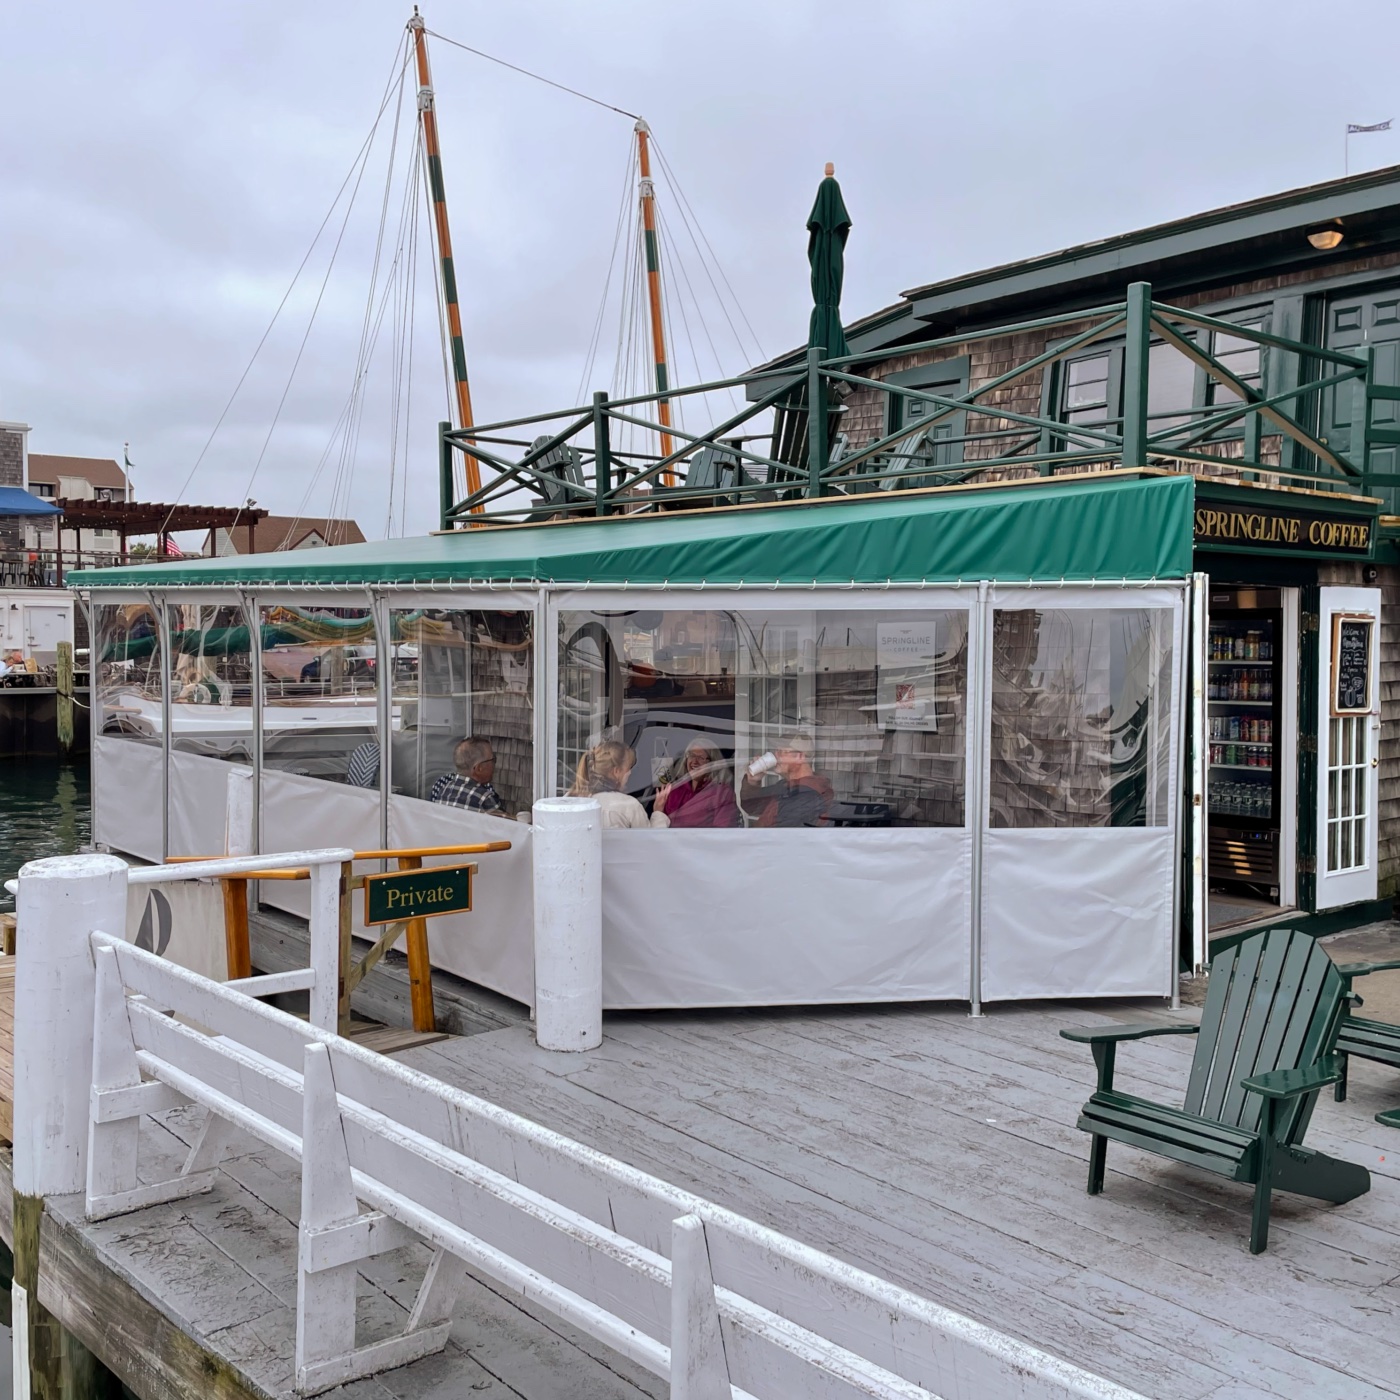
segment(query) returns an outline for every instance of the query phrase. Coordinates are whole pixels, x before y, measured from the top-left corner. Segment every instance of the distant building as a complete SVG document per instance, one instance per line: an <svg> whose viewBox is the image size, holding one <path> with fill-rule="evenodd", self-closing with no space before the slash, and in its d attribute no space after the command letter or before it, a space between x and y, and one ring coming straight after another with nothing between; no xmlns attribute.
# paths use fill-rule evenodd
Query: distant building
<svg viewBox="0 0 1400 1400"><path fill-rule="evenodd" d="M253 532L253 553L266 553L365 542L365 537L355 521L346 519L321 519L306 517L269 515L258 522ZM202 554L223 556L240 555L249 553L245 530L241 526L232 532L224 528L213 531L206 538Z"/></svg>
<svg viewBox="0 0 1400 1400"><path fill-rule="evenodd" d="M27 438L30 426L20 423L0 422L0 487L17 487L24 490L28 484L28 461ZM18 516L0 516L0 553L18 552L22 548L24 537L24 524Z"/></svg>
<svg viewBox="0 0 1400 1400"><path fill-rule="evenodd" d="M132 485L123 467L112 459L29 453L25 486L35 495L45 499L114 502L129 501L135 497ZM120 546L115 530L84 530L83 547L85 552L115 554ZM56 545L54 524L30 522L26 527L25 547L53 549ZM64 528L61 548L66 551L78 549L76 531Z"/></svg>

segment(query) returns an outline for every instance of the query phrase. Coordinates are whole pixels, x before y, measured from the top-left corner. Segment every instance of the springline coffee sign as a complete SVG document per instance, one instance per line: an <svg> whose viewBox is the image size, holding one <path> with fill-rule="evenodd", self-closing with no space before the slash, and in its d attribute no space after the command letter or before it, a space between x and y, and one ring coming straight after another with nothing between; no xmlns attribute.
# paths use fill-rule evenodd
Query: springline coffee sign
<svg viewBox="0 0 1400 1400"><path fill-rule="evenodd" d="M1197 504L1194 516L1195 541L1198 545L1235 546L1245 550L1253 547L1312 554L1367 556L1371 553L1374 520L1364 517L1348 516L1272 506L1217 505Z"/></svg>

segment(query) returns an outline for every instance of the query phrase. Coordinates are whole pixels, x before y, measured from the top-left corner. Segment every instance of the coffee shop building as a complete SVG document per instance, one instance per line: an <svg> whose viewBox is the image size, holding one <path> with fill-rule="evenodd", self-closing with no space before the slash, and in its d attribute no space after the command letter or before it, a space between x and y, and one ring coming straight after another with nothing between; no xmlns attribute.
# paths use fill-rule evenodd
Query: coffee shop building
<svg viewBox="0 0 1400 1400"><path fill-rule="evenodd" d="M487 834L492 820L425 801L463 733L489 738L508 809L567 790L588 747L618 737L638 753L629 788L649 808L697 739L736 792L748 762L800 732L835 794L819 830L766 831L741 813L731 829L607 831L605 845L605 1001L615 1007L1175 995L1176 976L1242 930L1281 921L1322 931L1386 916L1400 885L1400 638L1392 614L1400 595L1400 170L1309 188L917 289L848 328L849 355L794 352L742 377L749 407L662 449L623 450L655 403L610 403L442 436L442 530L432 536L284 556L93 571L83 576L101 659L94 765L97 839L145 859L203 851L219 840L215 775L231 761L255 768L261 846L442 844ZM529 825L517 822L515 844L470 922L433 921L439 965L530 1002ZM378 757L372 787L349 782L356 750Z"/></svg>

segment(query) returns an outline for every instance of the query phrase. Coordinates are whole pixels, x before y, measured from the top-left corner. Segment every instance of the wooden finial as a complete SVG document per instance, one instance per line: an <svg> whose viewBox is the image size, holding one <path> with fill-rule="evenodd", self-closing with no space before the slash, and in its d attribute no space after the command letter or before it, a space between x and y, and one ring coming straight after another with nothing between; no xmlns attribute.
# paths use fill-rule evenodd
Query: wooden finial
<svg viewBox="0 0 1400 1400"><path fill-rule="evenodd" d="M824 175L829 178L834 176L834 163L828 161L825 166Z"/></svg>

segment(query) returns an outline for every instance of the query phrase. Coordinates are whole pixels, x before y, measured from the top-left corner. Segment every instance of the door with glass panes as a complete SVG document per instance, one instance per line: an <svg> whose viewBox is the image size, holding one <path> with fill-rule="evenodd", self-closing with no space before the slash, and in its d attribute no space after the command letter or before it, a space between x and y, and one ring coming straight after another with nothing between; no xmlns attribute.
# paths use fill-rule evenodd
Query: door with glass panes
<svg viewBox="0 0 1400 1400"><path fill-rule="evenodd" d="M1380 728L1378 664L1380 589L1323 586L1320 590L1316 908L1320 910L1376 899L1378 890L1378 769Z"/></svg>

